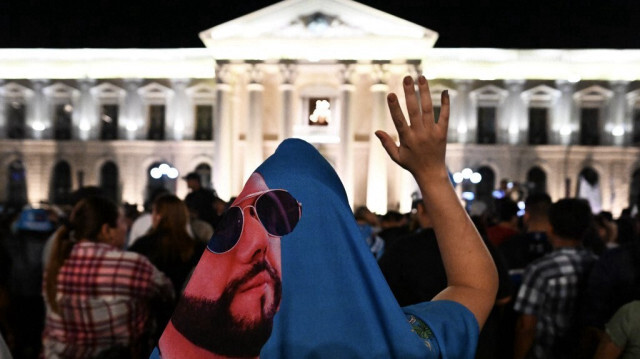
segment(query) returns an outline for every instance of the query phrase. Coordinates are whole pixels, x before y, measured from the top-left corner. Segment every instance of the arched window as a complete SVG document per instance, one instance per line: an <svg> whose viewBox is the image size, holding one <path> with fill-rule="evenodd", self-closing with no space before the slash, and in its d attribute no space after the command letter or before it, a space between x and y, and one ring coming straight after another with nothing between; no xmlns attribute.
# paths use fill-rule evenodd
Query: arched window
<svg viewBox="0 0 640 359"><path fill-rule="evenodd" d="M145 203L159 190L164 189L171 193L175 193L176 185L176 180L178 177L178 171L172 165L161 162L156 162L147 168L147 184L145 192Z"/></svg>
<svg viewBox="0 0 640 359"><path fill-rule="evenodd" d="M109 161L102 165L100 172L100 186L104 192L105 196L117 203L121 202L120 201L119 194L119 173L117 165L113 162Z"/></svg>
<svg viewBox="0 0 640 359"><path fill-rule="evenodd" d="M477 171L482 177L481 181L476 185L476 199L481 201L488 205L492 202L492 194L495 187L495 173L490 167L486 166L481 166Z"/></svg>
<svg viewBox="0 0 640 359"><path fill-rule="evenodd" d="M53 170L52 183L50 197L52 203L57 204L70 204L70 197L72 185L71 170L70 165L65 161L60 161L55 166Z"/></svg>
<svg viewBox="0 0 640 359"><path fill-rule="evenodd" d="M635 204L636 205L640 205L639 196L640 198L640 167L633 172L631 179L629 193L629 208L633 208Z"/></svg>
<svg viewBox="0 0 640 359"><path fill-rule="evenodd" d="M536 166L530 169L527 174L527 185L528 195L546 193L547 191L547 182L546 184L547 178L546 173L541 168Z"/></svg>
<svg viewBox="0 0 640 359"><path fill-rule="evenodd" d="M602 203L600 186L598 173L591 167L585 167L579 174L578 179L576 196L587 200L591 206L592 212L597 213L601 212Z"/></svg>
<svg viewBox="0 0 640 359"><path fill-rule="evenodd" d="M201 163L196 167L195 172L199 174L202 186L202 187L207 188L212 188L212 175L211 166L205 163Z"/></svg>
<svg viewBox="0 0 640 359"><path fill-rule="evenodd" d="M18 160L13 160L8 167L8 173L7 200L7 204L19 208L27 204L28 203L26 187L26 173L22 161Z"/></svg>

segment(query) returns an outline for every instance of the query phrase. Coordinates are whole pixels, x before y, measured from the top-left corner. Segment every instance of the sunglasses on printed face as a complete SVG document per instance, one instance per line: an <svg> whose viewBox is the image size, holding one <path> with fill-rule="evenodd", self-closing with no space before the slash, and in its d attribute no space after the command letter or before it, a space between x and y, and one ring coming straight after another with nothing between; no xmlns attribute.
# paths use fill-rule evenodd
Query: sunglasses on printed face
<svg viewBox="0 0 640 359"><path fill-rule="evenodd" d="M207 249L216 254L221 254L229 251L235 247L241 237L244 227L244 209L252 206L260 222L269 235L281 237L292 232L300 219L301 215L301 204L287 191L280 189L275 189L256 193L243 198L236 203L240 203L256 196L254 204L243 206L232 206L225 212L207 246Z"/></svg>

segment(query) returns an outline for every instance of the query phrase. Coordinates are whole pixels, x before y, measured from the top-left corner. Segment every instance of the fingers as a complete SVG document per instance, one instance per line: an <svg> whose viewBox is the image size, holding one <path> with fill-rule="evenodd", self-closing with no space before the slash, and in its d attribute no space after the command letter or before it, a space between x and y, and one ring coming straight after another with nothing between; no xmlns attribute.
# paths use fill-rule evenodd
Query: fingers
<svg viewBox="0 0 640 359"><path fill-rule="evenodd" d="M397 96L393 93L390 93L387 97L388 105L392 119L397 130L400 137L406 130L407 130L408 126L399 104Z"/></svg>
<svg viewBox="0 0 640 359"><path fill-rule="evenodd" d="M394 162L398 163L399 157L399 151L393 139L384 131L379 130L374 133L380 140L383 147Z"/></svg>
<svg viewBox="0 0 640 359"><path fill-rule="evenodd" d="M403 87L410 124L411 125L421 124L420 118L421 112L416 94L414 83L413 79L409 76L405 76L403 80Z"/></svg>
<svg viewBox="0 0 640 359"><path fill-rule="evenodd" d="M418 81L418 85L420 93L421 106L422 112L422 120L426 122L425 124L433 123L434 121L433 108L430 90L429 87L428 82L424 76L419 76Z"/></svg>
<svg viewBox="0 0 640 359"><path fill-rule="evenodd" d="M440 124L446 129L448 129L448 125L450 113L450 100L448 92L448 90L446 90L441 93L441 108L439 117L438 122L438 124Z"/></svg>

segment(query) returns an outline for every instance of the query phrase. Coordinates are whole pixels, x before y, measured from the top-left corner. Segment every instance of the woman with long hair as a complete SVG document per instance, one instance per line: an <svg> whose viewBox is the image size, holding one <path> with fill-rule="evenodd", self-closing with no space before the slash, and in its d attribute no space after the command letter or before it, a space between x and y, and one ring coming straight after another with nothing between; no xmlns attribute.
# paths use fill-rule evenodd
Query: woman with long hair
<svg viewBox="0 0 640 359"><path fill-rule="evenodd" d="M51 256L45 271L43 285L46 307L46 321L43 336L44 354L46 358L99 358L108 357L141 358L149 354L150 306L151 301L171 300L173 296L172 287L168 279L145 258L135 253L122 251L126 234L126 222L123 214L111 200L99 197L90 197L79 202L74 208L67 223L63 224L55 237Z"/></svg>
<svg viewBox="0 0 640 359"><path fill-rule="evenodd" d="M205 244L192 238L187 231L189 220L189 212L184 202L175 195L168 194L157 197L152 206L152 227L146 235L137 240L130 250L144 255L159 269L171 279L176 293L180 292L189 274L196 264L205 248Z"/></svg>

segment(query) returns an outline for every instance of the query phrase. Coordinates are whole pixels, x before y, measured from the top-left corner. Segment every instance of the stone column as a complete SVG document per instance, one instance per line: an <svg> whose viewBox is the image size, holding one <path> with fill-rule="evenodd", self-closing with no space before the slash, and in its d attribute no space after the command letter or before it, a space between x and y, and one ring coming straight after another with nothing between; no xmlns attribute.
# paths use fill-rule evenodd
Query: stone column
<svg viewBox="0 0 640 359"><path fill-rule="evenodd" d="M472 80L455 80L456 89L457 95L451 99L451 104L450 121L448 135L448 142L468 143L473 142L475 138L471 132L476 127L471 125L475 120L475 113L473 110L473 105L468 94L471 90Z"/></svg>
<svg viewBox="0 0 640 359"><path fill-rule="evenodd" d="M33 96L31 104L27 110L29 111L27 124L32 132L32 138L36 139L51 138L52 126L52 122L49 115L48 102L44 93L44 88L48 81L49 80L38 79L32 80L33 92Z"/></svg>
<svg viewBox="0 0 640 359"><path fill-rule="evenodd" d="M339 102L340 124L340 140L338 162L338 173L343 183L350 204L353 208L354 194L353 163L353 145L354 141L353 122L351 117L352 109L352 98L355 87L350 80L355 65L351 63L345 63L339 74L342 80L340 88Z"/></svg>
<svg viewBox="0 0 640 359"><path fill-rule="evenodd" d="M556 80L556 85L560 92L560 96L558 100L554 114L552 129L552 134L554 139L553 144L570 145L575 137L575 133L578 127L574 120L574 104L573 100L574 84L566 80Z"/></svg>
<svg viewBox="0 0 640 359"><path fill-rule="evenodd" d="M224 200L228 200L232 194L231 191L231 183L232 173L231 162L233 149L232 146L232 128L231 99L230 97L231 87L228 83L229 77L229 65L225 63L216 63L216 102L214 122L214 137L215 147L213 177L213 186L220 197Z"/></svg>
<svg viewBox="0 0 640 359"><path fill-rule="evenodd" d="M613 91L613 97L610 103L610 114L609 118L611 129L610 133L606 134L611 136L611 144L615 146L623 146L630 143L633 124L631 122L630 116L627 116L627 106L626 95L629 83L628 81L612 81L610 84Z"/></svg>
<svg viewBox="0 0 640 359"><path fill-rule="evenodd" d="M195 119L193 114L193 110L188 97L186 90L189 80L187 79L172 79L171 82L173 93L167 111L169 116L167 125L168 129L166 138L178 141L185 139L192 139L193 137Z"/></svg>
<svg viewBox="0 0 640 359"><path fill-rule="evenodd" d="M249 94L249 111L247 121L245 143L246 141L245 152L244 169L243 184L257 167L261 164L264 159L263 150L263 101L264 86L262 84L262 73L258 64L250 64L249 73L250 82L247 87Z"/></svg>
<svg viewBox="0 0 640 359"><path fill-rule="evenodd" d="M521 95L523 91L524 80L504 80L508 91L507 96L504 101L503 109L498 120L498 143L507 143L513 145L523 143L523 137L522 135L527 127L527 110Z"/></svg>
<svg viewBox="0 0 640 359"><path fill-rule="evenodd" d="M8 111L6 111L8 102L6 96L6 91L4 87L4 80L0 79L0 139L4 139L8 137L8 120L6 114Z"/></svg>
<svg viewBox="0 0 640 359"><path fill-rule="evenodd" d="M293 96L294 88L293 84L297 74L297 65L293 62L288 61L280 63L280 71L282 78L282 82L280 86L280 89L282 97L282 113L281 124L278 137L279 141L292 137L293 133Z"/></svg>
<svg viewBox="0 0 640 359"><path fill-rule="evenodd" d="M143 117L143 106L142 99L138 91L142 81L141 79L126 79L124 84L126 93L125 95L122 119L119 125L120 131L126 134L123 136L118 136L118 138L125 138L128 140L135 140L139 138L145 138L144 134L145 128L145 120Z"/></svg>
<svg viewBox="0 0 640 359"><path fill-rule="evenodd" d="M389 91L389 87L385 82L385 72L380 68L377 76L378 82L371 87L372 95L373 99L372 104L372 114L371 129L369 141L369 156L368 163L367 184L366 205L372 212L382 214L386 213L387 209L388 195L388 190L387 186L388 182L387 155L374 133L378 129L387 128L386 123L388 121L388 112L386 104L386 96Z"/></svg>
<svg viewBox="0 0 640 359"><path fill-rule="evenodd" d="M97 107L91 89L95 84L95 79L85 79L79 80L80 94L80 98L78 104L78 110L73 112L74 121L73 122L76 127L74 132L77 138L84 141L97 138L100 130L98 124L97 117Z"/></svg>

